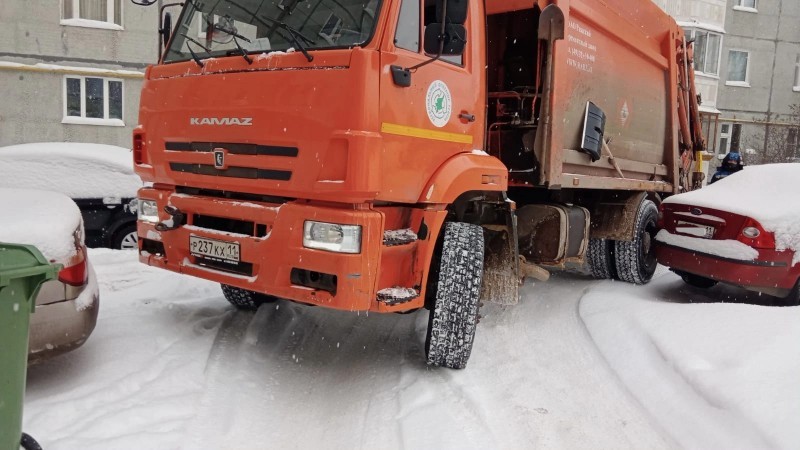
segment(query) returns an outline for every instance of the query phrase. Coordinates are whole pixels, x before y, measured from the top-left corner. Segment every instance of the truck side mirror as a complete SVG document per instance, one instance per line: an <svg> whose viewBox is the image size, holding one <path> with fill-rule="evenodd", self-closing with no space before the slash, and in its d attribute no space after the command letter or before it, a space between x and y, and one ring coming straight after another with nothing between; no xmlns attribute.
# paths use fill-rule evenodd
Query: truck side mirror
<svg viewBox="0 0 800 450"><path fill-rule="evenodd" d="M466 42L466 28L462 25L450 24L432 23L425 27L424 47L427 54L434 55L461 55L464 50ZM444 33L441 32L444 28Z"/></svg>
<svg viewBox="0 0 800 450"><path fill-rule="evenodd" d="M167 47L172 31L172 22L171 13L167 12L164 16L161 29L158 31L161 36L164 49Z"/></svg>
<svg viewBox="0 0 800 450"><path fill-rule="evenodd" d="M440 0L436 5L436 21L440 23L455 24L462 25L465 23L467 14L469 0Z"/></svg>
<svg viewBox="0 0 800 450"><path fill-rule="evenodd" d="M583 135L582 137L581 150L589 155L593 163L599 159L602 151L604 131L606 116L602 110L592 102L587 102L584 120Z"/></svg>

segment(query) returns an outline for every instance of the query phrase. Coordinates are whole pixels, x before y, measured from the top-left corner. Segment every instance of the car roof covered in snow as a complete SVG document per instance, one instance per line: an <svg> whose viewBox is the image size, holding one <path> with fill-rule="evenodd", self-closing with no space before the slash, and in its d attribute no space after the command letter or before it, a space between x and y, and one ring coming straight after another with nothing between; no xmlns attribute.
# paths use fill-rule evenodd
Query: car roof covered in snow
<svg viewBox="0 0 800 450"><path fill-rule="evenodd" d="M63 263L76 254L74 232L82 224L80 211L74 201L64 195L55 192L27 189L14 189L0 188L0 242L35 245L50 262Z"/></svg>
<svg viewBox="0 0 800 450"><path fill-rule="evenodd" d="M49 190L62 193L74 199L115 197L126 198L133 198L142 184L138 176L133 172L131 151L122 147L100 144L51 142L14 145L0 148L0 187L14 187Z"/></svg>
<svg viewBox="0 0 800 450"><path fill-rule="evenodd" d="M750 166L702 189L666 198L665 203L681 204L716 209L753 218L759 222L766 230L774 233L778 249L793 249L796 253L795 261L800 261L800 163L785 163Z"/></svg>

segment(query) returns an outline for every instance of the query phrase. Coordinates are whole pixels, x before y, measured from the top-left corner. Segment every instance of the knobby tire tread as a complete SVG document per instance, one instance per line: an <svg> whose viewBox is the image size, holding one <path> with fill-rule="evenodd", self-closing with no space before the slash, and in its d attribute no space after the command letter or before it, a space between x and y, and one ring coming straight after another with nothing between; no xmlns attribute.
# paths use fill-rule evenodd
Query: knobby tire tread
<svg viewBox="0 0 800 450"><path fill-rule="evenodd" d="M477 225L455 222L445 224L438 282L436 286L435 303L429 319L427 350L427 361L428 365L460 369L465 368L471 352L476 329L482 280L485 247L482 228Z"/></svg>
<svg viewBox="0 0 800 450"><path fill-rule="evenodd" d="M646 233L646 227L648 222L654 223L657 218L658 210L654 203L649 200L645 200L641 204L637 212L636 221L634 227L634 239L631 241L614 241L615 248L614 255L617 276L620 280L634 284L641 285L648 283L654 274L655 265L652 270L648 270L645 260L645 255L641 255L639 250L641 246L644 233ZM651 252L655 242L651 241Z"/></svg>

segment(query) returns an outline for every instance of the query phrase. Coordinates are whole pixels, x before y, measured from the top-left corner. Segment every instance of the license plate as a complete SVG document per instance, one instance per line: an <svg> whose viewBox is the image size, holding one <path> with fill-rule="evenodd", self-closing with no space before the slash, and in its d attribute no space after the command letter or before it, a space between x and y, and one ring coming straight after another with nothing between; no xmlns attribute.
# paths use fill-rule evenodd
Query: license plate
<svg viewBox="0 0 800 450"><path fill-rule="evenodd" d="M240 260L240 246L238 242L228 242L194 236L190 236L189 240L190 248L190 253L194 256L198 256L218 261L227 262L234 262L238 263Z"/></svg>
<svg viewBox="0 0 800 450"><path fill-rule="evenodd" d="M709 239L713 237L715 230L713 226L691 223L690 222L678 221L676 224L676 232L683 234L691 235L697 237Z"/></svg>

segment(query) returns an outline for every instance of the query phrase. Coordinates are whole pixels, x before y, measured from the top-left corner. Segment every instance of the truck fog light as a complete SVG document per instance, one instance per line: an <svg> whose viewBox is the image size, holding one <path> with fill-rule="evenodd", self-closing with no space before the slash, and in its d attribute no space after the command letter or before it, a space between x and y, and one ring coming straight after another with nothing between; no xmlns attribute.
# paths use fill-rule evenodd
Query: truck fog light
<svg viewBox="0 0 800 450"><path fill-rule="evenodd" d="M139 199L138 201L137 214L138 220L146 222L155 223L159 223L158 210L158 205L156 201L150 200Z"/></svg>
<svg viewBox="0 0 800 450"><path fill-rule="evenodd" d="M307 248L320 249L334 252L355 254L360 253L361 245L361 226L355 225L344 225L312 221L304 221L304 228L303 245Z"/></svg>

